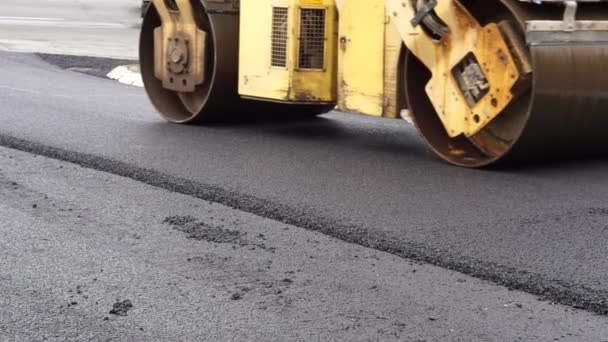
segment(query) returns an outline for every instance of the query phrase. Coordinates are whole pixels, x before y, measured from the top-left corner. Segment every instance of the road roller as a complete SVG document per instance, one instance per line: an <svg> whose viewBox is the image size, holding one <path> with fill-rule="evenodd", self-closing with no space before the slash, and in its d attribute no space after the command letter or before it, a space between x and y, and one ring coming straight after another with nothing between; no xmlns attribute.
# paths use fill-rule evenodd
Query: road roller
<svg viewBox="0 0 608 342"><path fill-rule="evenodd" d="M143 82L150 100L166 120L179 124L229 122L271 114L282 119L312 117L334 110L395 119L410 118L423 139L438 157L454 165L476 168L511 161L532 161L605 155L608 145L608 1L510 0L153 0L143 20L140 42L140 59Z"/></svg>

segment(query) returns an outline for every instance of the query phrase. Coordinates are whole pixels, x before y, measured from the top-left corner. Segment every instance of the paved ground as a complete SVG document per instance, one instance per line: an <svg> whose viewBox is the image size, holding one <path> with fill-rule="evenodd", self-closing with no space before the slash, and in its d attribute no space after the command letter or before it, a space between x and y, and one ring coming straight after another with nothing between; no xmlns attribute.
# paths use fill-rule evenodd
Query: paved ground
<svg viewBox="0 0 608 342"><path fill-rule="evenodd" d="M606 341L608 304L608 188L606 159L478 171L453 168L434 159L408 123L334 113L306 122L250 122L231 126L191 127L169 125L159 118L141 89L53 67L35 56L0 51L0 145L17 150L0 148L0 197L0 261L0 340L150 340L223 340L474 341L535 340ZM0 6L0 46L11 50L94 55L118 58L136 58L138 4L130 1L4 0ZM114 62L45 56L46 60L100 76ZM39 155L83 165L85 169Z"/></svg>
<svg viewBox="0 0 608 342"><path fill-rule="evenodd" d="M608 185L605 177L608 167L605 159L504 170L476 171L455 168L439 162L428 153L412 128L402 121L388 121L335 113L313 121L301 123L245 124L234 127L186 127L166 124L154 112L141 89L120 85L111 81L56 69L33 57L5 54L1 57L4 77L0 83L0 101L5 105L0 120L2 144L79 162L99 169L129 176L145 182L222 203L263 216L315 230L352 242L428 262L543 296L552 300L597 312L607 313L607 262L605 244L608 232Z"/></svg>
<svg viewBox="0 0 608 342"><path fill-rule="evenodd" d="M605 317L539 301L536 297L432 266L418 264L384 253L185 195L174 193L125 178L22 152L0 148L0 261L0 341L384 341L607 341L608 327Z"/></svg>
<svg viewBox="0 0 608 342"><path fill-rule="evenodd" d="M94 56L130 59L137 59L137 46L140 22L140 9L141 1L137 0L3 0L0 4L0 50Z"/></svg>

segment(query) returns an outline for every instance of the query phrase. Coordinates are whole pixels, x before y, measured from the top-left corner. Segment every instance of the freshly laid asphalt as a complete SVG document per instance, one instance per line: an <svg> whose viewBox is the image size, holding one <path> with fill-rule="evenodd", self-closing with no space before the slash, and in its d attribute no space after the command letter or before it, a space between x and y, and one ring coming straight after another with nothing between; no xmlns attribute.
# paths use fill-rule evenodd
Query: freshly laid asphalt
<svg viewBox="0 0 608 342"><path fill-rule="evenodd" d="M0 146L0 342L39 341L125 341L293 342L306 341L366 342L437 341L511 341L562 342L605 341L608 336L606 317L538 300L535 296L506 288L438 267L417 263L372 249L344 242L321 234L115 175Z"/></svg>
<svg viewBox="0 0 608 342"><path fill-rule="evenodd" d="M334 112L314 120L302 122L264 122L208 127L177 126L166 123L155 113L142 90L103 79L63 70L30 55L0 53L0 145L74 162L95 169L129 177L162 188L227 205L231 207L396 255L426 262L537 295L541 298L603 314L608 313L608 161L604 159L524 166L490 170L467 170L443 164L431 155L412 127L402 121L377 119Z"/></svg>

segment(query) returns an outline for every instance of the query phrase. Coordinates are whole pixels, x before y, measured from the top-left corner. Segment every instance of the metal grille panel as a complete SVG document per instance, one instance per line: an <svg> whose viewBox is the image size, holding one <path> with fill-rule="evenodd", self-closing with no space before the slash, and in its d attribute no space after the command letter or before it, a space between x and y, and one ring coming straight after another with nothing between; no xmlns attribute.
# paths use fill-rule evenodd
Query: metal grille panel
<svg viewBox="0 0 608 342"><path fill-rule="evenodd" d="M271 66L276 67L287 67L287 54L288 32L288 7L273 7L272 33L271 60Z"/></svg>
<svg viewBox="0 0 608 342"><path fill-rule="evenodd" d="M325 64L325 33L326 11L325 9L301 9L300 13L301 17L300 38L298 65L300 69L323 69Z"/></svg>

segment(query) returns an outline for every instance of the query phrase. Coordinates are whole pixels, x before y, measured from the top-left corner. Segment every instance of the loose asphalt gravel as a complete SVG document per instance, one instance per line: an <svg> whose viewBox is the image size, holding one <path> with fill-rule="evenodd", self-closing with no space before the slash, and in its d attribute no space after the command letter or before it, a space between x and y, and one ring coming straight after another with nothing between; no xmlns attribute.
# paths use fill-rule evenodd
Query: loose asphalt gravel
<svg viewBox="0 0 608 342"><path fill-rule="evenodd" d="M134 179L161 188L217 203L395 255L451 269L513 289L522 290L548 300L602 314L608 313L608 261L605 247L608 231L608 183L606 179L608 163L603 159L545 165L529 165L518 168L479 171L459 169L439 163L430 155L411 127L400 121L389 121L335 113L307 122L250 123L233 126L187 127L164 124L156 115L141 90L100 79L56 69L33 57L2 53L0 57L5 76L0 85L4 111L0 118L0 145L59 159Z"/></svg>

